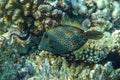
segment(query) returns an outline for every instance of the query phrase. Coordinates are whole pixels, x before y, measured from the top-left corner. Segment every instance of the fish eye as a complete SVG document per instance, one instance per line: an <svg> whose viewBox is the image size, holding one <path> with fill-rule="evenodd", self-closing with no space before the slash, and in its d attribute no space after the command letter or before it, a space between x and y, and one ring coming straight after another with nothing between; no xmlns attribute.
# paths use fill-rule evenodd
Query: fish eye
<svg viewBox="0 0 120 80"><path fill-rule="evenodd" d="M55 49L55 45L54 41L50 40L50 45L49 46L53 49Z"/></svg>
<svg viewBox="0 0 120 80"><path fill-rule="evenodd" d="M49 46L53 49L55 49L55 47L53 46Z"/></svg>
<svg viewBox="0 0 120 80"><path fill-rule="evenodd" d="M45 38L48 38L48 36L49 35L45 34Z"/></svg>

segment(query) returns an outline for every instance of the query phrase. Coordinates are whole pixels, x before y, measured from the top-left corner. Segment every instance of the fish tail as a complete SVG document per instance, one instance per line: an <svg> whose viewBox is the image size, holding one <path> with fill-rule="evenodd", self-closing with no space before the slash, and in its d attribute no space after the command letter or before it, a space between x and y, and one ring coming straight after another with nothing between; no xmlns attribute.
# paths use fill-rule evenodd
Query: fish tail
<svg viewBox="0 0 120 80"><path fill-rule="evenodd" d="M85 37L88 39L101 39L103 37L103 33L99 31L89 31L85 32Z"/></svg>

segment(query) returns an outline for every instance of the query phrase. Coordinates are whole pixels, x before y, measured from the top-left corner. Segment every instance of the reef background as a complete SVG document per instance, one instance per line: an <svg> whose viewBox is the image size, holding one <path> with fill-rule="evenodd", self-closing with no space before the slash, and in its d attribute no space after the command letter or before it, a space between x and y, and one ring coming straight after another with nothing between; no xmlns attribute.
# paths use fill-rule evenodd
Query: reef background
<svg viewBox="0 0 120 80"><path fill-rule="evenodd" d="M0 0L0 80L56 80L119 80L120 78L120 0ZM91 40L87 41L85 45L81 48L75 51L69 55L55 55L49 52L45 51L40 51L38 48L41 38L45 30L47 30L56 27L60 24L61 24L64 19L69 17L72 21L73 20L74 25L77 21L77 23L81 24L81 26L87 30L96 30L101 32L105 35L102 39L98 40ZM68 20L65 22L69 22L69 18Z"/></svg>

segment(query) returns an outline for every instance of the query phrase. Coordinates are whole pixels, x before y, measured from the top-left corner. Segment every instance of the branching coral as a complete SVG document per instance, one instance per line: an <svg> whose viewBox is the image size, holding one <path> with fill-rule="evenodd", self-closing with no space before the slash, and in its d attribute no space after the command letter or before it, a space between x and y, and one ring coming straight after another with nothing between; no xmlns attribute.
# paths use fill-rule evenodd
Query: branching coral
<svg viewBox="0 0 120 80"><path fill-rule="evenodd" d="M120 77L119 71L120 73L120 69L113 69L113 66L111 62L108 62L103 65L99 64L89 65L86 66L85 64L81 62L77 62L77 63L73 61L72 63L69 63L69 61L65 61L67 60L63 57L59 57L57 58L53 56L49 55L49 57L45 57L46 53L47 52L43 52L38 54L42 54L42 56L40 56L36 55L34 59L34 61L37 61L38 58L39 64L39 65L35 62L37 65L34 64L35 67L36 65L37 73L38 73L36 77L36 75L32 77L28 78L29 80L34 79L56 79L60 80L65 79L71 79L69 80L75 79L79 79L92 80L90 79L97 80L99 79L104 80L109 79L111 80L118 79L119 75ZM43 58L42 61L40 57L44 57L44 61ZM33 59L32 57L31 59ZM115 77L112 77L113 76Z"/></svg>

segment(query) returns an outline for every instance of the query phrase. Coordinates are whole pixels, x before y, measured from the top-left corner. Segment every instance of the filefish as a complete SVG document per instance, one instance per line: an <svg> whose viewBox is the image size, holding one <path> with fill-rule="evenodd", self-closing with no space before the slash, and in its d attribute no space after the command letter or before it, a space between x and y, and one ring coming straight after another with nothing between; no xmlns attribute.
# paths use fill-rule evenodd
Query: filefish
<svg viewBox="0 0 120 80"><path fill-rule="evenodd" d="M63 25L56 27L52 29L50 29L44 32L43 36L39 44L39 46L38 46L40 50L45 50L49 52L51 52L55 54L65 54L69 53L68 54L78 49L84 45L87 41L89 39L99 39L103 37L103 34L101 32L97 31L85 31L77 27L72 26L68 25Z"/></svg>

